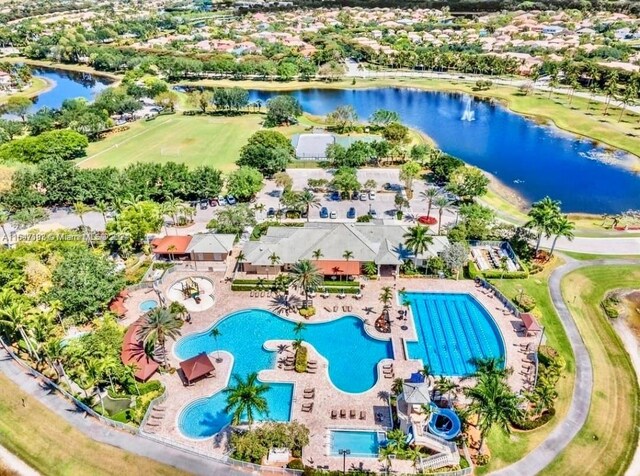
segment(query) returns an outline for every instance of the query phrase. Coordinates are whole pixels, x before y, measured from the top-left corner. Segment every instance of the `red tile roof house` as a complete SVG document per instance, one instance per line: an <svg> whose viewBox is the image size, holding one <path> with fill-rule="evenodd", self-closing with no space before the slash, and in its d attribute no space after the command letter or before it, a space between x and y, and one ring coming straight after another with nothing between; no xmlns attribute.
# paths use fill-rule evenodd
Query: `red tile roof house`
<svg viewBox="0 0 640 476"><path fill-rule="evenodd" d="M225 262L230 254L235 240L235 235L227 234L202 233L191 236L175 236L169 235L151 240L152 250L156 258L165 258L172 261L176 260L185 261L208 261Z"/></svg>

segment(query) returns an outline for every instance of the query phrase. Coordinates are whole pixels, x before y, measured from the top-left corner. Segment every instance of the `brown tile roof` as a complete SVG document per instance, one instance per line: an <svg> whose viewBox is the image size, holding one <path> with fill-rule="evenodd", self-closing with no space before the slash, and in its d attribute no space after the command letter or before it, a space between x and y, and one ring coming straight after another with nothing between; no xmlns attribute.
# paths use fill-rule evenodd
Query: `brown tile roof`
<svg viewBox="0 0 640 476"><path fill-rule="evenodd" d="M193 237L189 236L165 236L163 237L154 239L151 243L154 254L185 254ZM173 245L174 249L168 251Z"/></svg>
<svg viewBox="0 0 640 476"><path fill-rule="evenodd" d="M325 275L335 275L339 276L350 275L360 275L360 261L332 260L319 260L314 262L321 273Z"/></svg>
<svg viewBox="0 0 640 476"><path fill-rule="evenodd" d="M191 382L210 373L215 370L213 363L205 353L201 353L180 363L180 367L182 370L187 381Z"/></svg>
<svg viewBox="0 0 640 476"><path fill-rule="evenodd" d="M144 344L138 340L138 333L141 326L140 320L130 326L124 336L121 354L121 360L126 365L134 365L136 368L135 377L143 382L149 379L156 371L159 367L158 363L147 356L144 349Z"/></svg>

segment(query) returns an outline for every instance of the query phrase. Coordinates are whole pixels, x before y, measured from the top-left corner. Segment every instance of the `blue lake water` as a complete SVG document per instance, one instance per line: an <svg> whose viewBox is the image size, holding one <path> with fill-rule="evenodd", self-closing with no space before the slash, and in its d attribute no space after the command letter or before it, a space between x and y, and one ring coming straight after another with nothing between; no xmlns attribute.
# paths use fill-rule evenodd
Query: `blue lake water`
<svg viewBox="0 0 640 476"><path fill-rule="evenodd" d="M336 90L309 89L289 92L299 99L305 111L313 114L324 115L341 105L352 104L361 119L366 119L376 110L382 108L398 111L403 122L424 132L433 138L441 149L490 173L517 192L528 202L536 201L547 195L562 202L564 210L568 212L612 213L640 208L640 177L621 164L628 162L629 156L620 152L611 153L589 141L513 113L498 104L473 99L470 105L474 118L471 122L462 120L469 97L461 94L433 92L404 88L378 88L380 89ZM109 84L109 79L89 75L37 67L33 72L56 82L56 88L37 97L33 110L43 107L60 107L64 99L78 97L91 99ZM251 100L265 100L279 93L251 90Z"/></svg>
<svg viewBox="0 0 640 476"><path fill-rule="evenodd" d="M407 292L403 298L409 302L416 329L418 341L406 343L409 359L420 359L427 364L435 375L454 376L465 376L473 374L475 370L474 359L505 358L504 342L501 333L493 319L483 307L471 295L456 293L441 293Z"/></svg>
<svg viewBox="0 0 640 476"><path fill-rule="evenodd" d="M279 360L293 354L290 349L282 353L266 351L263 346L268 340L295 340L294 323L265 310L250 309L232 313L214 326L221 332L216 342L210 335L210 330L184 337L176 343L175 353L181 361L203 352L210 353L220 350L231 353L235 359L231 373L244 378L251 373L276 367ZM328 373L331 381L339 390L350 393L359 393L369 390L377 380L376 366L380 360L392 357L391 341L374 339L367 334L362 320L354 316L346 316L334 321L317 324L308 324L299 336L329 361ZM225 414L226 396L221 392L193 402L184 409L179 418L181 431L187 436L195 438L208 437L218 432L230 422L230 416ZM279 421L287 421L290 415L292 385L284 383L271 386L266 396L270 413L261 418Z"/></svg>
<svg viewBox="0 0 640 476"><path fill-rule="evenodd" d="M398 112L403 122L424 132L433 138L442 150L490 173L517 192L528 202L536 201L547 195L562 202L564 212L613 213L640 208L640 177L626 168L596 160L604 150L591 142L563 132L552 126L538 124L532 120L516 114L499 105L485 101L473 100L470 105L476 119L469 121L462 121L466 95L425 91L403 88L381 88L381 89L335 90L312 89L289 92L299 100L305 111L317 115L324 115L342 105L349 104L353 106L361 119L366 119L376 110L382 108ZM277 93L253 90L251 98L265 101ZM629 158L627 154L607 154L609 160L621 162Z"/></svg>

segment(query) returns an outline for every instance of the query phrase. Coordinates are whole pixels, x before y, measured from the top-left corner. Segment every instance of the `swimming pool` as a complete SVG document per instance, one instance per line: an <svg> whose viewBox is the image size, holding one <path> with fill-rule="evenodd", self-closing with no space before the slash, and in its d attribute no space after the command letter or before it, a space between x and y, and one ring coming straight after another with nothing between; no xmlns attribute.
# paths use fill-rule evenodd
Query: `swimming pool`
<svg viewBox="0 0 640 476"><path fill-rule="evenodd" d="M158 306L158 302L157 301L153 299L142 301L139 306L140 311L145 312L147 312L157 307Z"/></svg>
<svg viewBox="0 0 640 476"><path fill-rule="evenodd" d="M452 376L465 376L475 373L474 359L505 358L505 347L501 333L491 315L470 294L456 293L405 292L404 298L410 305L416 329L418 340L413 342L407 342L408 356L412 359L420 359L427 364L435 375Z"/></svg>
<svg viewBox="0 0 640 476"><path fill-rule="evenodd" d="M339 451L347 449L350 451L350 456L365 457L377 457L380 446L383 446L386 440L386 436L384 432L380 432L373 430L330 430L330 455L335 456L339 456Z"/></svg>
<svg viewBox="0 0 640 476"><path fill-rule="evenodd" d="M214 325L221 332L216 342L210 335L211 329L184 337L176 343L174 352L181 361L203 352L210 353L219 350L229 352L234 358L231 374L237 374L243 378L251 373L276 367L278 360L292 354L290 348L281 353L264 350L264 342L271 340L293 340L297 337L294 331L295 323L266 310L250 309L230 314ZM336 388L346 393L361 393L373 387L377 379L377 365L380 360L393 357L391 341L376 339L367 334L363 321L355 316L345 316L334 321L323 323L307 323L300 337L328 360L329 378ZM197 438L211 436L219 431L224 425L214 424L213 420L220 422L220 413L226 404L224 395L220 392L187 405L179 417L180 429L186 436ZM291 406L291 397L285 398L281 385L292 391L292 384L283 383L275 385L266 395L269 408L268 420L289 421Z"/></svg>

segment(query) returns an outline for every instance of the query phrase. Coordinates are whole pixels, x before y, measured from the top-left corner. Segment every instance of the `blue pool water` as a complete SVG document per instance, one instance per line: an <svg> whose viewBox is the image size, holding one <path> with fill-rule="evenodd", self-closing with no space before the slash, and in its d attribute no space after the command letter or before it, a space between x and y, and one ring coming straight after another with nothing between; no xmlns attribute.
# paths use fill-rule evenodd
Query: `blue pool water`
<svg viewBox="0 0 640 476"><path fill-rule="evenodd" d="M265 310L251 309L230 314L214 326L221 332L216 342L210 335L210 330L184 337L175 345L175 352L180 361L192 357L202 352L211 353L217 350L226 351L234 356L232 372L244 378L250 373L276 367L278 360L292 354L287 351L281 354L265 350L262 345L269 340L295 340L294 323ZM362 320L354 316L346 316L334 321L316 324L308 323L306 329L302 331L301 338L312 346L328 360L329 378L338 389L350 393L358 393L366 391L374 385L377 379L376 367L378 362L393 355L390 341L374 339L367 334ZM225 406L225 396L218 393L185 407L180 417L180 429L187 436L196 438L214 435L226 424L220 413ZM267 419L288 421L291 405L290 391L293 385L282 383L266 394L270 411ZM289 387L289 398L283 397L285 387Z"/></svg>
<svg viewBox="0 0 640 476"><path fill-rule="evenodd" d="M149 299L144 301L140 303L139 308L142 312L147 312L157 307L158 306L158 302L157 301L153 299Z"/></svg>
<svg viewBox="0 0 640 476"><path fill-rule="evenodd" d="M386 440L384 433L380 433L376 431L340 430L330 430L331 443L330 450L330 454L334 456L339 456L339 450L349 449L351 456L364 457L377 457L379 449Z"/></svg>
<svg viewBox="0 0 640 476"><path fill-rule="evenodd" d="M495 102L472 100L471 107L476 116L474 121L462 121L466 96L460 94L424 91L406 88L374 88L351 90L308 89L288 92L299 100L304 110L315 115L324 115L343 105L353 105L361 120L365 120L376 110L382 108L398 112L403 122L424 132L433 138L442 150L486 171L516 191L528 202L536 201L547 195L562 202L564 212L614 213L639 208L640 176L628 166L629 156L623 153L609 154L607 160L602 160L603 147L596 145L591 141L561 131L554 127L537 123L531 119L514 113ZM278 93L262 91L251 91L251 100L260 99L264 101Z"/></svg>
<svg viewBox="0 0 640 476"><path fill-rule="evenodd" d="M410 359L420 359L427 364L435 375L452 376L466 376L474 373L476 367L471 361L476 358L505 358L504 342L501 333L493 319L483 307L471 296L467 294L407 292L404 297L410 304L418 338L418 342L407 342L407 349Z"/></svg>

